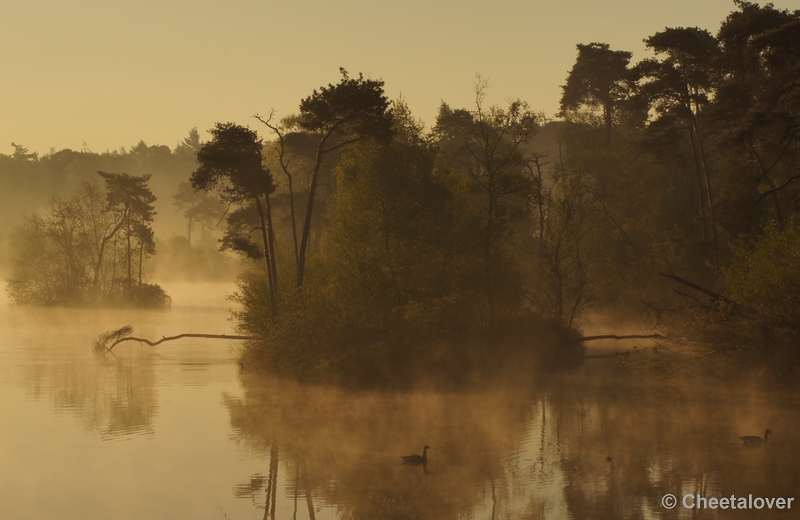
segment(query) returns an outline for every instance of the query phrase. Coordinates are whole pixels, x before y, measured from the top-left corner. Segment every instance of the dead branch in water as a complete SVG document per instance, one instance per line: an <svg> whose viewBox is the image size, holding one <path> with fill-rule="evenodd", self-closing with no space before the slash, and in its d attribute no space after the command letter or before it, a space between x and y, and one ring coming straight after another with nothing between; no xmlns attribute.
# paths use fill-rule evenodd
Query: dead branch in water
<svg viewBox="0 0 800 520"><path fill-rule="evenodd" d="M621 340L626 339L664 339L667 337L659 334L651 334L649 335L600 335L583 337L575 341L587 341L607 339ZM627 357L630 356L631 350L621 352L617 352L605 354L588 354L584 356L587 359L616 358L623 356Z"/></svg>
<svg viewBox="0 0 800 520"><path fill-rule="evenodd" d="M658 334L652 334L650 335L604 335L586 336L575 340L575 342L580 342L597 340L608 339L620 340L629 339L665 339L665 336Z"/></svg>
<svg viewBox="0 0 800 520"><path fill-rule="evenodd" d="M93 346L97 350L105 350L110 352L115 346L123 342L130 341L134 341L152 346L156 346L164 342L176 340L184 338L200 338L217 339L240 340L251 340L256 338L249 336L245 336L221 334L198 334L186 333L168 337L164 337L154 342L147 339L129 336L133 331L131 326L127 325L116 330L106 332L100 335ZM107 346L110 341L110 346Z"/></svg>
<svg viewBox="0 0 800 520"><path fill-rule="evenodd" d="M630 355L630 351L625 351L623 352L616 352L605 354L588 354L583 357L586 359L604 359L608 358L629 357Z"/></svg>

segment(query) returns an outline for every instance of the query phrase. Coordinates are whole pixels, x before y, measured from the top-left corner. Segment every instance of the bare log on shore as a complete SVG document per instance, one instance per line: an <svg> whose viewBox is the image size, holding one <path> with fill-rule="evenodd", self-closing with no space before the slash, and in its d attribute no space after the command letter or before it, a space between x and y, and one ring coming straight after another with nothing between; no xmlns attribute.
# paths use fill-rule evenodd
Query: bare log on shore
<svg viewBox="0 0 800 520"><path fill-rule="evenodd" d="M621 340L628 339L663 339L666 337L659 334L652 334L648 335L603 335L587 336L574 340L577 342L589 341L607 339Z"/></svg>
<svg viewBox="0 0 800 520"><path fill-rule="evenodd" d="M156 341L151 341L147 339L129 336L133 331L132 327L126 325L116 330L106 332L100 335L95 342L94 346L96 350L105 350L110 352L116 345L128 341L134 341L152 346L156 346L164 342L176 340L184 338L201 338L216 339L239 340L251 340L256 338L250 336L246 336L222 334L192 334L188 333L167 337L163 337Z"/></svg>
<svg viewBox="0 0 800 520"><path fill-rule="evenodd" d="M648 335L602 335L588 336L575 340L578 341L587 341L607 339L621 340L628 339L664 339L667 337L659 334L658 334L652 334ZM614 357L626 356L630 356L630 351L625 351L623 352L617 352L605 354L588 354L584 356L587 359L616 358Z"/></svg>

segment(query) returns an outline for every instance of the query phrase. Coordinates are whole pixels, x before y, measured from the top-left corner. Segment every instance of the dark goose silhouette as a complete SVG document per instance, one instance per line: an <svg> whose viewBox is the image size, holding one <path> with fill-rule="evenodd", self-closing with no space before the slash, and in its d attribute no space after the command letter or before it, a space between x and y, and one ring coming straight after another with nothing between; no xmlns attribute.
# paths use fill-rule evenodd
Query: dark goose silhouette
<svg viewBox="0 0 800 520"><path fill-rule="evenodd" d="M766 445L768 442L768 436L771 435L771 430L767 429L763 438L756 436L746 436L738 437L743 441L743 445L753 446L760 445Z"/></svg>
<svg viewBox="0 0 800 520"><path fill-rule="evenodd" d="M423 451L423 456L418 455L400 456L403 460L403 464L412 465L427 464L427 450L432 448L428 447L430 446L425 445Z"/></svg>

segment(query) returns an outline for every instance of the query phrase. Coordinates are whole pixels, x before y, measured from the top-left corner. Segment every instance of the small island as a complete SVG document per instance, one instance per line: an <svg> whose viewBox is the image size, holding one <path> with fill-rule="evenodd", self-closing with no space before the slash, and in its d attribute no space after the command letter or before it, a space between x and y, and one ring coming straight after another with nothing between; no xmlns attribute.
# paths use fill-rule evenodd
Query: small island
<svg viewBox="0 0 800 520"><path fill-rule="evenodd" d="M155 214L153 204L156 198L148 187L150 175L136 176L97 171L104 183L83 181L68 200L53 196L42 215L33 214L25 217L23 225L17 230L18 242L12 270L7 280L7 292L12 303L23 305L58 306L117 306L162 307L170 305L170 298L159 285L145 282L146 262L155 252L154 234L151 226Z"/></svg>

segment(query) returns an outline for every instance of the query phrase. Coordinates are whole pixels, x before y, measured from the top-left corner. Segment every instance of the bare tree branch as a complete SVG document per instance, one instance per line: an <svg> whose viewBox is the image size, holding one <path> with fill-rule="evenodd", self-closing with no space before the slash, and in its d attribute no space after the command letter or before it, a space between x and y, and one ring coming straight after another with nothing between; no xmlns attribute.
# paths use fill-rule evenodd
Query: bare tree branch
<svg viewBox="0 0 800 520"><path fill-rule="evenodd" d="M133 331L132 327L126 325L117 330L105 332L99 336L94 345L96 350L105 350L109 352L118 344L128 341L134 341L152 346L156 346L164 342L176 340L183 338L201 338L216 339L239 340L252 340L257 338L251 336L247 336L220 334L200 334L186 333L168 337L163 337L159 340L153 342L147 339L129 336ZM110 346L106 345L111 342Z"/></svg>
<svg viewBox="0 0 800 520"><path fill-rule="evenodd" d="M620 340L629 339L664 339L667 337L659 334L651 334L649 335L604 335L586 336L575 340L575 342L579 342L599 340L608 339Z"/></svg>
<svg viewBox="0 0 800 520"><path fill-rule="evenodd" d="M673 280L681 284L691 288L716 300L720 300L726 303L738 306L740 306L738 303L720 294L700 286L677 276L664 273L658 273L662 276Z"/></svg>

